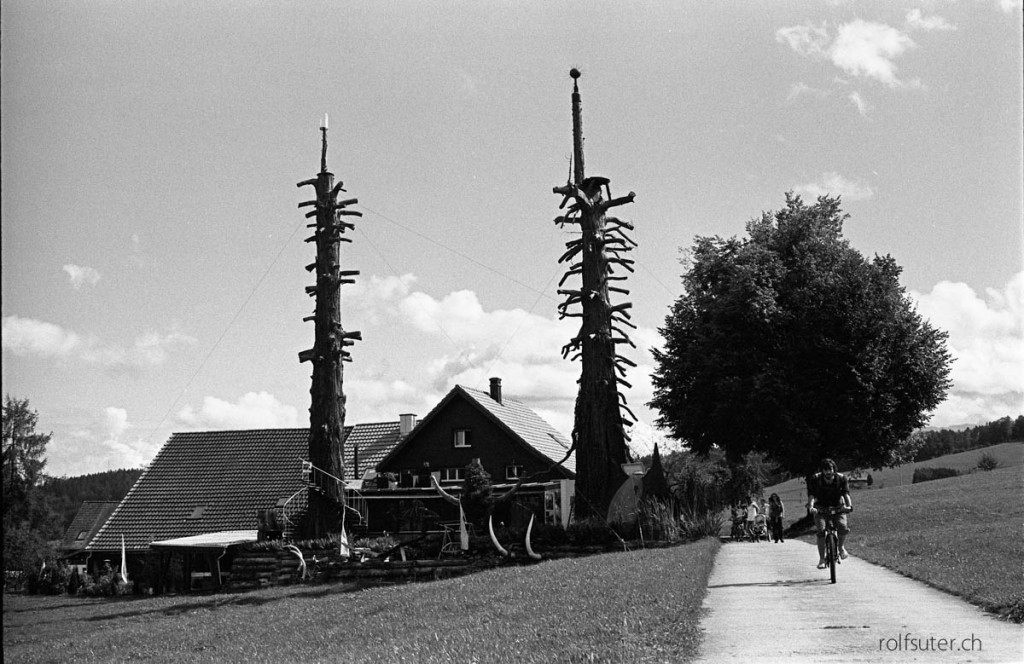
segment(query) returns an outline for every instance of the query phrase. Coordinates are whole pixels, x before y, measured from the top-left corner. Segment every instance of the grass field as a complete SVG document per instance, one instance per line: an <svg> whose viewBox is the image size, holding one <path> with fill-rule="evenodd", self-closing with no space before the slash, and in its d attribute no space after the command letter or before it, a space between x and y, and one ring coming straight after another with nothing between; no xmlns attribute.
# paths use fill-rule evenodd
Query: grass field
<svg viewBox="0 0 1024 664"><path fill-rule="evenodd" d="M683 546L551 561L528 567L507 567L447 581L350 591L340 585L278 587L248 593L110 600L10 595L4 597L3 644L5 661L14 663L79 661L226 662L338 661L351 662L633 662L688 661L695 655L700 639L699 612L718 542L709 539Z"/></svg>
<svg viewBox="0 0 1024 664"><path fill-rule="evenodd" d="M1022 498L1021 467L1017 466L884 490L858 492L856 511L851 517L851 534L847 547L855 555L925 582L1020 622L1024 619L1024 502Z"/></svg>
<svg viewBox="0 0 1024 664"><path fill-rule="evenodd" d="M900 469L873 470L874 486L852 492L855 510L850 518L851 534L847 546L852 554L957 595L1018 622L1024 621L1024 503L1021 484L1024 477L1024 443L1008 443L907 465ZM787 506L787 524L804 514L805 495L803 481L793 480L765 490L778 493ZM915 467L943 467L961 470L963 476L915 484L910 483ZM975 469L979 457L986 452L1000 461L1000 468L988 472Z"/></svg>
<svg viewBox="0 0 1024 664"><path fill-rule="evenodd" d="M1017 467L1019 472L1024 466L1024 443L1017 442L1002 444L941 457L925 461L906 464L901 467L869 471L874 479L871 487L853 492L853 497L855 501L871 492L902 486L911 486L914 470L919 467L937 467L952 468L964 473L973 470L982 454L988 453L998 460L1001 468ZM766 496L773 492L778 493L790 513L786 515L794 520L803 514L802 506L806 503L805 485L802 479L794 479L766 489ZM839 468L840 472L845 472L850 469Z"/></svg>

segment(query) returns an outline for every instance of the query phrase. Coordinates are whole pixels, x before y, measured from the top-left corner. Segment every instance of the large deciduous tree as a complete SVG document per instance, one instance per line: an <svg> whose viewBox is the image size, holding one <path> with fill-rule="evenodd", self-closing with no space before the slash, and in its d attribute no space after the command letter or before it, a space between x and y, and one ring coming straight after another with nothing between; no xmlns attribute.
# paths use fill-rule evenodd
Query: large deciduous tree
<svg viewBox="0 0 1024 664"><path fill-rule="evenodd" d="M891 256L876 256L869 261L842 237L844 216L838 198L822 197L809 207L797 196L787 194L785 208L749 221L746 238L697 237L683 281L684 292L674 304L663 328L664 350L655 350L654 397L650 405L661 413L656 423L701 454L720 447L736 462L747 452L761 451L793 473L805 473L824 456L837 457L854 466L879 467L897 462L912 432L926 423L928 413L941 403L949 387L950 355L946 347L947 334L933 327L918 314L899 282L900 268Z"/></svg>

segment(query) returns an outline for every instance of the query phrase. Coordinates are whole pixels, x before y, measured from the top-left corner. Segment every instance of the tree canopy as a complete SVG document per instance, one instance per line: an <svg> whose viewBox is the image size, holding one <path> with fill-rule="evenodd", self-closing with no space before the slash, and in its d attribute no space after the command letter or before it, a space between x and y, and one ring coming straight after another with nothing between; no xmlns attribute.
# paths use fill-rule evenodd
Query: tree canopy
<svg viewBox="0 0 1024 664"><path fill-rule="evenodd" d="M684 289L660 330L665 350L655 350L654 397L650 405L661 413L656 423L700 454L721 447L732 461L750 452L762 452L791 472L804 474L823 457L838 458L854 466L881 467L901 460L901 449L914 430L926 424L927 414L941 403L949 387L950 355L946 347L947 335L920 317L899 282L901 269L890 255L867 259L842 237L843 215L838 198L821 197L810 207L797 196L787 194L785 208L749 221L746 238L697 237L687 272L682 277Z"/></svg>
<svg viewBox="0 0 1024 664"><path fill-rule="evenodd" d="M3 564L5 569L26 569L36 565L49 554L47 540L61 535L60 523L47 497L37 490L45 463L45 449L52 435L35 432L38 416L30 407L27 399L16 399L6 394L2 407L3 507Z"/></svg>

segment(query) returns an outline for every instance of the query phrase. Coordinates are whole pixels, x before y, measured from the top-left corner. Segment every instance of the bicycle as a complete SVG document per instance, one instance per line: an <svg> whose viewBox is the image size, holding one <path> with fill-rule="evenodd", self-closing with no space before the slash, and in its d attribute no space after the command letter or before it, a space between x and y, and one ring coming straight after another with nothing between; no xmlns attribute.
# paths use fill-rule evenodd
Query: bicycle
<svg viewBox="0 0 1024 664"><path fill-rule="evenodd" d="M825 559L826 565L830 572L830 577L831 583L835 584L837 580L836 571L837 565L841 563L838 540L838 533L834 517L846 513L852 512L854 508L838 507L827 507L817 511L825 518Z"/></svg>

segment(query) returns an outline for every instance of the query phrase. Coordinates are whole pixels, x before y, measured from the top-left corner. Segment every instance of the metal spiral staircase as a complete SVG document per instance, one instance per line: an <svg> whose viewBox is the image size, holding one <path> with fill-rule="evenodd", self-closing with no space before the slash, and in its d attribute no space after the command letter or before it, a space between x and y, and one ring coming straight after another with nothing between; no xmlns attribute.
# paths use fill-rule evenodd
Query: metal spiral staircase
<svg viewBox="0 0 1024 664"><path fill-rule="evenodd" d="M346 531L365 530L368 526L368 512L365 497L357 490L347 487L344 481L317 467L308 461L302 459L302 487L289 497L279 509L281 519L292 529L297 530L308 506L307 491L315 491L322 495L330 497L331 493L325 488L340 485L345 497L345 504L340 504L336 501L331 500L338 510L338 528L344 523Z"/></svg>

